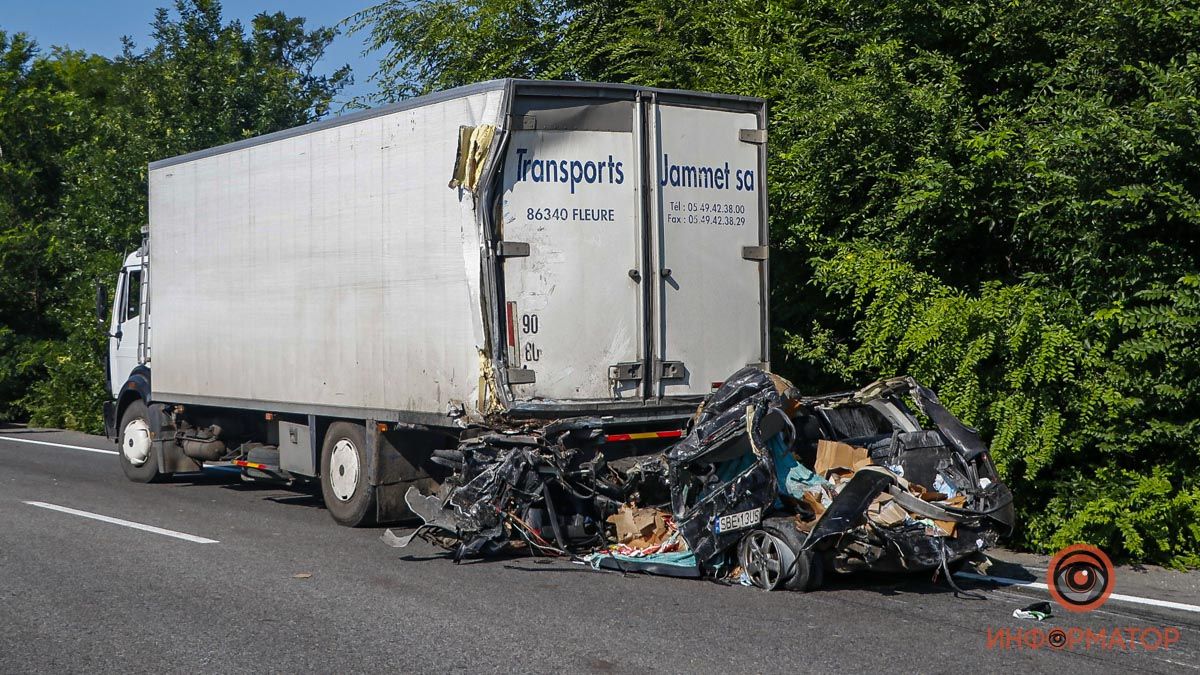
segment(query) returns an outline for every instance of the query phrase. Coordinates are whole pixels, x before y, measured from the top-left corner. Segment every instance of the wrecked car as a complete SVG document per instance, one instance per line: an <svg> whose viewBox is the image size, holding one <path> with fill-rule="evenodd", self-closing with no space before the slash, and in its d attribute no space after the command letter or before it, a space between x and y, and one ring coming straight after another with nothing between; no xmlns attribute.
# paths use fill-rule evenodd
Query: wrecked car
<svg viewBox="0 0 1200 675"><path fill-rule="evenodd" d="M814 590L828 574L862 571L949 571L1011 533L1014 517L1011 492L1001 480L980 435L953 416L931 391L908 376L881 380L859 390L815 397L803 396L790 382L750 366L732 375L704 400L674 443L649 455L609 459L610 439L598 418L576 418L541 424L515 422L472 430L453 450L438 450L432 459L452 472L435 495L410 488L405 501L424 522L404 538L389 530L383 539L398 547L420 536L453 551L456 559L522 549L542 554L565 555L597 568L688 577L709 577L767 589Z"/></svg>

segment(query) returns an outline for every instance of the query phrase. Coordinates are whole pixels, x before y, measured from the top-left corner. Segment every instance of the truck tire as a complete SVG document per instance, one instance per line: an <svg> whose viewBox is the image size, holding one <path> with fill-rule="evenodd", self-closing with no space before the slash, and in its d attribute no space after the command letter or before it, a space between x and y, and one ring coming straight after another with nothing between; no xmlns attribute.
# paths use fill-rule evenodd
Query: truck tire
<svg viewBox="0 0 1200 675"><path fill-rule="evenodd" d="M376 487L369 484L367 473L368 460L366 452L365 430L362 425L346 422L335 422L329 426L322 445L321 462L321 485L324 502L333 519L341 525L353 527L373 524L376 508Z"/></svg>
<svg viewBox="0 0 1200 675"><path fill-rule="evenodd" d="M154 451L148 411L144 402L139 399L128 404L118 424L119 436L118 442L119 448L118 456L122 469L129 480L141 483L158 482L172 474L160 472L157 453Z"/></svg>

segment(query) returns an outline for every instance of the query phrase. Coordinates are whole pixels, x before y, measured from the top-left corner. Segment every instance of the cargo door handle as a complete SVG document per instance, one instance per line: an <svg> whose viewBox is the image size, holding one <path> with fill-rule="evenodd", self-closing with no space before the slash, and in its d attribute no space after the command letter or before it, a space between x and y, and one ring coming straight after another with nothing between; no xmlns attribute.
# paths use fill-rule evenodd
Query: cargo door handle
<svg viewBox="0 0 1200 675"><path fill-rule="evenodd" d="M681 379L685 377L686 369L684 362L680 361L662 361L659 365L659 369L660 379L664 380L671 379Z"/></svg>
<svg viewBox="0 0 1200 675"><path fill-rule="evenodd" d="M628 274L629 278L636 282L641 282L641 275L639 271L635 269L629 269Z"/></svg>
<svg viewBox="0 0 1200 675"><path fill-rule="evenodd" d="M640 381L642 378L642 362L626 362L612 365L609 368L609 376L610 380L619 382L634 381Z"/></svg>
<svg viewBox="0 0 1200 675"><path fill-rule="evenodd" d="M661 271L661 275L664 279L668 279L672 277L672 273L673 273L671 268L663 268Z"/></svg>

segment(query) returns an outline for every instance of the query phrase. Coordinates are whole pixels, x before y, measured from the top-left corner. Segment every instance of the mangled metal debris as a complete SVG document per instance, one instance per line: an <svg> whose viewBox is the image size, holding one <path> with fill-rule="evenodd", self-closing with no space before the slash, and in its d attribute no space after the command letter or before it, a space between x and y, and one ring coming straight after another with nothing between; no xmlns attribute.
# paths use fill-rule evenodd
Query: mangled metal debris
<svg viewBox="0 0 1200 675"><path fill-rule="evenodd" d="M680 441L643 456L608 458L603 419L589 418L471 430L453 450L437 450L433 460L453 472L435 496L411 489L405 499L424 524L404 538L387 531L384 541L402 547L418 535L454 551L456 559L522 548L546 554L570 555L597 568L740 581L768 589L813 590L827 574L863 570L895 571L944 570L992 545L1013 527L1012 495L999 478L982 439L942 406L934 393L906 376L880 381L858 391L804 398L789 382L751 367L735 373L701 404ZM923 429L916 412L932 423Z"/></svg>

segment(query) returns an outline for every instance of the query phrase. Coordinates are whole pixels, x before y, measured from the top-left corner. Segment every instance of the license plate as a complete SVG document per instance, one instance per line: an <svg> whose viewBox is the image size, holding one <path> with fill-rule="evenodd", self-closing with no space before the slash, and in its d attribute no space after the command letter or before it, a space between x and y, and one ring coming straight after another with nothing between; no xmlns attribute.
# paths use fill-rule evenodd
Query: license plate
<svg viewBox="0 0 1200 675"><path fill-rule="evenodd" d="M714 530L717 533L727 532L742 529L756 525L760 523L762 510L761 507L749 510L721 516L716 519Z"/></svg>

